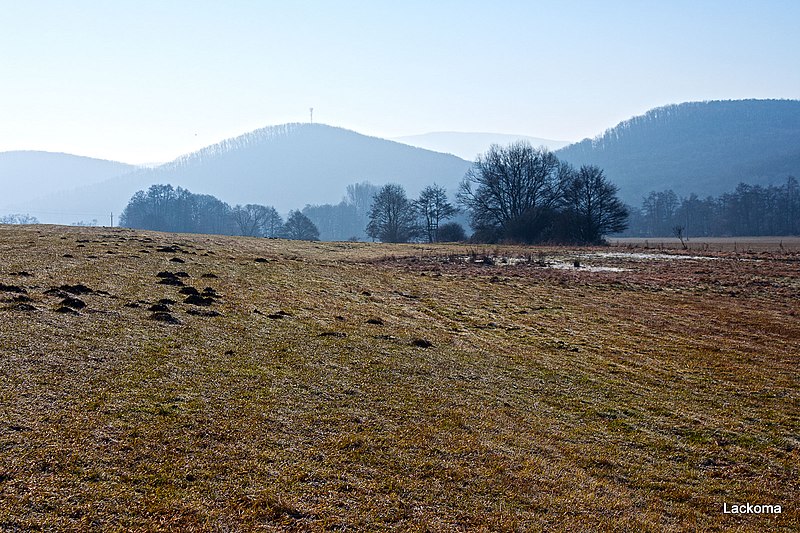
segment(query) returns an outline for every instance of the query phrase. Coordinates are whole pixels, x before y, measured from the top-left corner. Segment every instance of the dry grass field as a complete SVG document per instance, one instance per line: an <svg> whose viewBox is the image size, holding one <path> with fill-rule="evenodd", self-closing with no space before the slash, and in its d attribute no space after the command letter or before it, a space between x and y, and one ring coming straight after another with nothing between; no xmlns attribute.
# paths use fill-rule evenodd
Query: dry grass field
<svg viewBox="0 0 800 533"><path fill-rule="evenodd" d="M0 531L70 530L81 531L419 530L440 531L798 531L800 479L800 252L775 249L693 255L621 248L588 249L316 243L138 232L122 229L0 226ZM723 514L723 504L781 504L782 514Z"/></svg>
<svg viewBox="0 0 800 533"><path fill-rule="evenodd" d="M610 239L610 244L615 247L624 247L648 249L660 249L683 250L685 245L687 251L748 253L767 252L773 252L796 253L800 252L800 237L792 236L786 237L776 236L774 237L697 237L685 238L683 244L678 238L670 237L640 238L616 238Z"/></svg>

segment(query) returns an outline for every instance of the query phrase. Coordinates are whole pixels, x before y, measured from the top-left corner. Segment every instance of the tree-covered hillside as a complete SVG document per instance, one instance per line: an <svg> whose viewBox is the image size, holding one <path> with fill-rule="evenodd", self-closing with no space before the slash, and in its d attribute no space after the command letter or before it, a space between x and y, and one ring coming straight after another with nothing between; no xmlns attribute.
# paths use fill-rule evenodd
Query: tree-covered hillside
<svg viewBox="0 0 800 533"><path fill-rule="evenodd" d="M610 179L619 186L621 195L626 202L638 205L649 191L671 189L683 197L693 192L700 196L721 194L734 188L740 182L764 185L784 183L788 175L800 176L800 100L742 100L686 103L661 107L623 122L594 139L587 139L557 151L558 157L575 165L593 164L603 168Z"/></svg>

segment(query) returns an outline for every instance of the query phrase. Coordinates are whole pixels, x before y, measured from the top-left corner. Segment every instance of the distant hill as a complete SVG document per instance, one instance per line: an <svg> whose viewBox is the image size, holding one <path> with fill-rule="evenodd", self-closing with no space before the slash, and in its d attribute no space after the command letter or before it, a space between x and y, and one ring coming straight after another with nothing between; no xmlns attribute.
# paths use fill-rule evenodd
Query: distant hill
<svg viewBox="0 0 800 533"><path fill-rule="evenodd" d="M28 212L44 222L65 223L96 218L106 221L108 212L120 213L135 192L156 183L170 183L198 193L211 194L228 203L258 203L275 206L282 213L311 204L336 203L341 199L348 184L367 180L377 185L395 181L405 186L409 195L416 195L421 188L436 181L453 195L471 160L493 143L505 144L521 138L536 146L550 142L542 139L490 134L439 133L420 136L430 141L462 138L479 144L462 153L469 160L321 124L291 124L264 128L219 143L155 168L136 168L125 164L69 155L40 152L0 152L0 214ZM619 186L622 199L637 206L648 192L670 188L680 195L716 195L733 189L739 183L782 184L788 175L800 176L800 100L743 100L688 103L657 108L626 121L598 136L557 150L557 156L576 165L595 164L604 169L608 178ZM34 199L34 192L44 196Z"/></svg>
<svg viewBox="0 0 800 533"><path fill-rule="evenodd" d="M133 171L136 167L122 163L67 154L38 151L12 151L0 153L0 214L18 211L34 196L82 187Z"/></svg>
<svg viewBox="0 0 800 533"><path fill-rule="evenodd" d="M122 177L79 189L65 195L40 199L37 203L43 211L53 204L67 204L76 209L92 209L96 212L121 211L135 192L156 183L168 183L186 188L193 192L213 195L231 204L257 203L274 206L281 212L302 208L307 204L338 203L346 193L346 185L366 180L378 185L393 181L404 185L410 195L416 195L421 188L434 182L444 186L452 194L471 163L450 155L442 154L321 124L289 124L281 126L267 127L208 147L153 169L141 169Z"/></svg>
<svg viewBox="0 0 800 533"><path fill-rule="evenodd" d="M555 150L567 146L570 142L552 140L522 135L491 133L445 132L433 132L424 134L400 137L392 139L402 143L438 152L452 154L469 161L474 161L477 155L485 153L492 144L507 145L513 142L521 140L529 142L533 147L545 146L551 150Z"/></svg>
<svg viewBox="0 0 800 533"><path fill-rule="evenodd" d="M716 195L734 189L739 182L762 185L783 183L788 175L800 176L800 100L742 100L697 102L661 107L623 122L594 139L587 139L557 151L558 157L575 165L594 164L604 169L608 177L620 187L620 195L628 203L639 206L643 196L653 190L672 189L681 196L694 192L701 196Z"/></svg>

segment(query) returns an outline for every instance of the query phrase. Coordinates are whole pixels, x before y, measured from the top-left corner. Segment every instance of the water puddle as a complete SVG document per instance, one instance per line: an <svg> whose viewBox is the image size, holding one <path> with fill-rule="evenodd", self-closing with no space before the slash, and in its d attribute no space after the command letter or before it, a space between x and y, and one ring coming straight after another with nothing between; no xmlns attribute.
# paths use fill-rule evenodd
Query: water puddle
<svg viewBox="0 0 800 533"><path fill-rule="evenodd" d="M546 262L545 267L560 270L570 270L590 272L625 272L633 270L628 268L604 266L585 265L581 263L580 266L576 266L574 262L553 261L551 262Z"/></svg>
<svg viewBox="0 0 800 533"><path fill-rule="evenodd" d="M628 272L634 269L617 266L608 266L594 263L603 263L603 260L636 262L649 261L675 261L688 260L701 261L720 260L716 257L663 253L625 252L595 252L583 253L579 252L572 254L568 253L551 255L539 254L536 258L532 255L526 256L504 256L484 255L462 256L457 259L461 261L478 265L506 267L527 264L533 266L558 270L569 270L589 272Z"/></svg>

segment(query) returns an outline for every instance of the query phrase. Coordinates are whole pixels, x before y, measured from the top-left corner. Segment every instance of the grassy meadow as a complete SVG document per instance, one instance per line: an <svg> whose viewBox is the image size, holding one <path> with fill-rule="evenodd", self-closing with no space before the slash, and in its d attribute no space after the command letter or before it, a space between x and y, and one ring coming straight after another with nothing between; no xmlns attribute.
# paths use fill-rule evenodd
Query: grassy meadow
<svg viewBox="0 0 800 533"><path fill-rule="evenodd" d="M358 531L362 530L495 531L795 531L800 529L800 251L784 249L688 252L619 247L576 249L536 247L305 242L51 226L0 226L0 531ZM724 515L723 504L781 504L782 514Z"/></svg>

